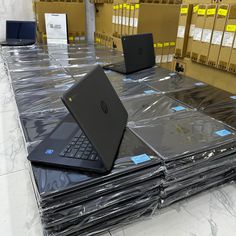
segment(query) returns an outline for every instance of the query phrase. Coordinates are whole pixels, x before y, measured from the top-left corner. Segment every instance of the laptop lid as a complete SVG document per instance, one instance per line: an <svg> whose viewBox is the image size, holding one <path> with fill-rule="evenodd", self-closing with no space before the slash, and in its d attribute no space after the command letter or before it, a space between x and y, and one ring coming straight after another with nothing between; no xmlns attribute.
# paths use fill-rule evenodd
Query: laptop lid
<svg viewBox="0 0 236 236"><path fill-rule="evenodd" d="M33 21L6 21L6 40L13 39L26 40L30 40L35 41L36 37L36 23Z"/></svg>
<svg viewBox="0 0 236 236"><path fill-rule="evenodd" d="M127 123L128 114L103 70L100 66L97 66L80 81L73 86L63 95L62 100L87 137L90 141L98 153L103 163L104 167L108 170L110 170L113 164Z"/></svg>
<svg viewBox="0 0 236 236"><path fill-rule="evenodd" d="M136 35L124 36L122 38L122 42L124 57L125 64L126 68L126 72L129 73L141 70L147 68L149 68L155 65L155 54L153 42L153 37L151 33L147 34L140 34Z"/></svg>

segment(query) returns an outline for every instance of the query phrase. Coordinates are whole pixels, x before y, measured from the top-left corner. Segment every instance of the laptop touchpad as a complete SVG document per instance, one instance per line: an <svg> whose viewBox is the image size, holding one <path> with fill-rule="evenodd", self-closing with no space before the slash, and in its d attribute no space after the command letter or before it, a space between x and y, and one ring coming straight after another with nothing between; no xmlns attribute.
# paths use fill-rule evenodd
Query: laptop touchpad
<svg viewBox="0 0 236 236"><path fill-rule="evenodd" d="M67 122L62 123L54 132L53 132L49 138L54 139L58 139L63 140L68 139L73 132L77 129L78 129L78 125L75 123Z"/></svg>

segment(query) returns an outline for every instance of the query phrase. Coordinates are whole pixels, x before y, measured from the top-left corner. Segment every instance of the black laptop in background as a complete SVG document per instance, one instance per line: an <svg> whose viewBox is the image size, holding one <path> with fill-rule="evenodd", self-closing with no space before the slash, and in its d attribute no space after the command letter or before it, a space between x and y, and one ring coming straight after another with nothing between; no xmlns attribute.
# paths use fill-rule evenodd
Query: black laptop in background
<svg viewBox="0 0 236 236"><path fill-rule="evenodd" d="M127 123L128 114L111 84L101 67L97 66L81 80L73 86L63 95L62 100L69 111L69 113L52 132L49 136L36 147L28 156L28 160L33 162L70 168L75 168L83 170L103 173L108 172L112 169Z"/></svg>
<svg viewBox="0 0 236 236"><path fill-rule="evenodd" d="M152 67L155 65L155 55L153 38L152 34L139 34L137 35L124 36L120 39L122 40L122 44L124 57L124 61L116 63L103 66L104 69L109 70L115 71L124 74L128 74Z"/></svg>
<svg viewBox="0 0 236 236"><path fill-rule="evenodd" d="M25 46L34 44L36 41L36 25L35 21L6 21L6 41L4 42L0 42L1 46Z"/></svg>

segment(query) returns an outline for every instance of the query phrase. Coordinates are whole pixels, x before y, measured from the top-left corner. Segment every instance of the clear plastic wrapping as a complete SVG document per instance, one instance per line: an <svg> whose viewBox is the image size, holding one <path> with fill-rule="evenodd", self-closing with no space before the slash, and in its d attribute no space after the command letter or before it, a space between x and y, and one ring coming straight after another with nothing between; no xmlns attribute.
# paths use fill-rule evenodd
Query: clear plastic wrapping
<svg viewBox="0 0 236 236"><path fill-rule="evenodd" d="M199 83L199 81L180 75L176 73L169 73L166 77L160 78L158 81L154 76L153 80L148 81L145 83L154 89L155 89L166 93L176 91L180 91L193 88L196 87L202 87L207 86L203 83Z"/></svg>
<svg viewBox="0 0 236 236"><path fill-rule="evenodd" d="M213 105L217 106L223 104L221 103L231 102L234 100L231 98L232 94L222 90L209 85L206 86L198 86L194 88L186 90L169 93L168 96L190 106L194 108L196 108L201 111L208 107L209 106Z"/></svg>
<svg viewBox="0 0 236 236"><path fill-rule="evenodd" d="M179 200L190 196L202 191L236 179L236 156L235 105L235 97L231 94L215 88L190 78L173 73L168 70L156 66L127 76L110 71L104 71L120 97L129 115L129 122L112 171L108 174L104 175L88 172L31 164L30 172L43 225L46 235L60 236L69 235L97 235L105 232L151 216L160 208L165 207ZM98 45L47 45L24 47L5 47L2 51L9 73L18 109L22 129L29 152L43 140L54 128L63 117L68 113L61 101L60 97L66 90L98 64L107 64L123 60L122 54ZM133 161L132 157L146 153L151 160L138 164Z"/></svg>
<svg viewBox="0 0 236 236"><path fill-rule="evenodd" d="M212 118L197 111L193 111L189 112L176 112L175 116L161 117L149 123L137 122L130 126L135 133L152 146L165 162L181 159L187 156L197 155L200 153L205 153L206 157L209 151L210 152L217 149L221 150L221 145L231 143L235 143L236 139L236 134L235 130L224 124Z"/></svg>
<svg viewBox="0 0 236 236"><path fill-rule="evenodd" d="M135 125L135 122L141 121L142 125L146 123L149 124L160 117L172 115L176 113L176 109L181 109L177 112L186 112L192 110L188 107L183 105L177 101L170 98L162 94L156 94L154 93L148 96L132 97L125 98L122 100L123 104L128 112L129 116L128 118L129 120L129 124L127 125Z"/></svg>

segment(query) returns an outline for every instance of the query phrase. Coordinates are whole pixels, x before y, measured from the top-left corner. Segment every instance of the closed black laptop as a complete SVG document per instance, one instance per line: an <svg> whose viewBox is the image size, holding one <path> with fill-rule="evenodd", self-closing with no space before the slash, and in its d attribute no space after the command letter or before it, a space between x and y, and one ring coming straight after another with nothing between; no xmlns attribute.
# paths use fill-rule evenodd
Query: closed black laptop
<svg viewBox="0 0 236 236"><path fill-rule="evenodd" d="M36 41L36 25L35 21L6 21L6 41L4 42L0 42L1 46L25 46L34 44Z"/></svg>
<svg viewBox="0 0 236 236"><path fill-rule="evenodd" d="M124 61L108 65L106 65L102 68L118 72L124 74L128 74L152 67L155 65L155 54L154 47L153 38L152 34L139 34L137 35L123 36L121 40L122 40L122 44L124 56Z"/></svg>
<svg viewBox="0 0 236 236"><path fill-rule="evenodd" d="M89 171L101 172L101 173L110 171L114 163L121 140L126 126L128 115L120 100L101 67L99 65L89 73L80 81L73 86L63 95L62 100L70 112L48 137L33 150L28 157L29 161L52 165L72 168L76 168Z"/></svg>

